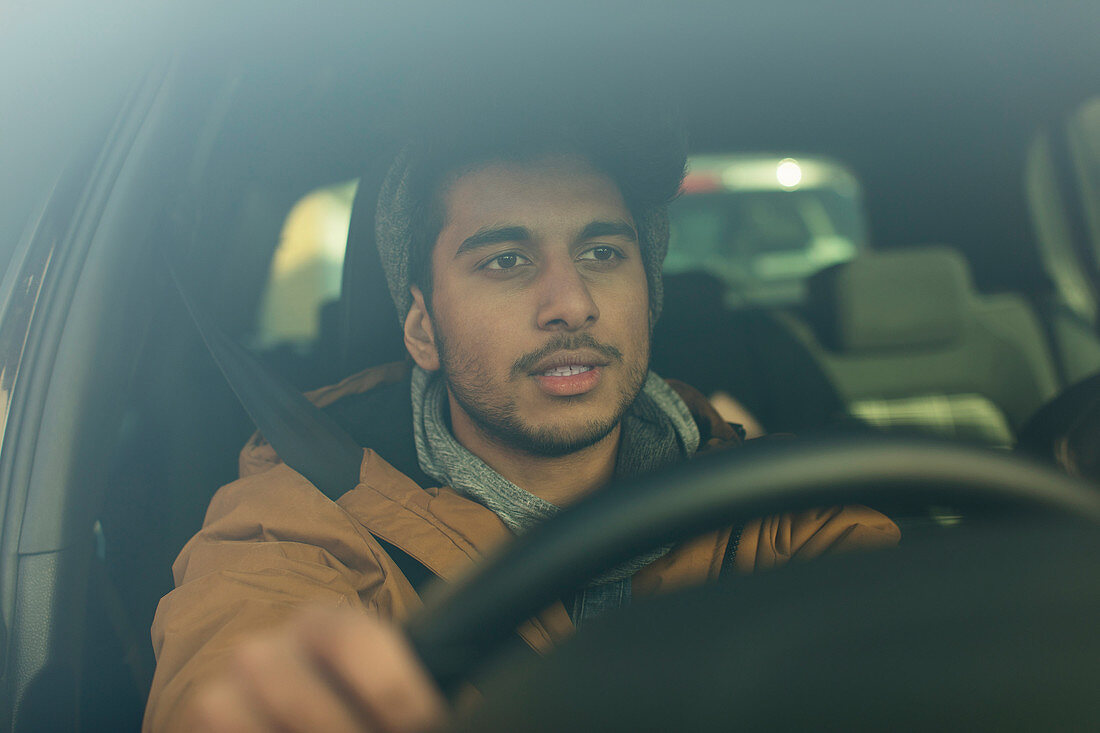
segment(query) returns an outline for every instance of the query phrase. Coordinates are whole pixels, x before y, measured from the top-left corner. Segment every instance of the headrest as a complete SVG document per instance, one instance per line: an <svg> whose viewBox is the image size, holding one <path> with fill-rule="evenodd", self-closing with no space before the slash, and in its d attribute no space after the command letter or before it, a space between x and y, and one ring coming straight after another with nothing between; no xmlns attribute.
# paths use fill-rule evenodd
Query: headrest
<svg viewBox="0 0 1100 733"><path fill-rule="evenodd" d="M851 261L823 270L812 277L809 283L809 318L814 322L820 339L832 349L843 352L897 349L943 345L959 339L972 295L972 288L967 264L961 254L949 247L936 245L917 248L864 254Z"/></svg>
<svg viewBox="0 0 1100 733"><path fill-rule="evenodd" d="M335 320L337 327L337 352L340 376L345 376L372 366L404 359L407 355L399 323L375 242L375 208L387 161L363 171L353 204L344 262L341 295Z"/></svg>

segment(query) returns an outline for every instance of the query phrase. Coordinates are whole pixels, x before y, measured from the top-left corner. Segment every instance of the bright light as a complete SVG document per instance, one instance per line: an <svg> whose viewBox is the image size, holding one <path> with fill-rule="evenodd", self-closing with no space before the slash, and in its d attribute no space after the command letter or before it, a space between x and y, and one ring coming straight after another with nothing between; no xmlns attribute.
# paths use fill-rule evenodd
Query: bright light
<svg viewBox="0 0 1100 733"><path fill-rule="evenodd" d="M785 188L790 189L797 187L802 180L803 175L801 167L795 159L787 158L780 161L776 169L776 178L780 184Z"/></svg>

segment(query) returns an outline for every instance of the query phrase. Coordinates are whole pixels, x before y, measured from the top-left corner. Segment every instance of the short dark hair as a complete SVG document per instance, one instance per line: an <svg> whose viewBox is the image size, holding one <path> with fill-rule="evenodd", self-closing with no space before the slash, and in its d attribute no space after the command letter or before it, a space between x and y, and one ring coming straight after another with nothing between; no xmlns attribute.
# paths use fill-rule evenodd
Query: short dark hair
<svg viewBox="0 0 1100 733"><path fill-rule="evenodd" d="M678 116L672 110L645 103L617 106L614 112L569 114L558 112L536 114L529 109L511 115L503 113L449 125L446 131L412 150L410 190L413 228L409 254L409 281L420 288L430 309L432 285L431 256L446 218L445 195L450 185L461 176L491 162L531 162L552 155L577 155L616 182L626 205L636 219L644 211L667 204L678 194L686 162L686 134Z"/></svg>

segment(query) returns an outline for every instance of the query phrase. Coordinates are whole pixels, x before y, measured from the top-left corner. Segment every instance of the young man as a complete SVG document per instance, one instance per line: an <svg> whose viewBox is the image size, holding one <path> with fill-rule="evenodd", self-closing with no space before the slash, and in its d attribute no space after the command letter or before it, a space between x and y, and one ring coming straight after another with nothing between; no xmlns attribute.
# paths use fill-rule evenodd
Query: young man
<svg viewBox="0 0 1100 733"><path fill-rule="evenodd" d="M242 454L242 479L218 491L201 532L185 547L174 568L177 588L161 602L152 631L159 661L144 725L153 730L423 730L445 717L445 705L394 625L418 606L419 597L379 540L407 554L445 580L453 579L489 551L608 482L687 460L701 450L740 444L740 437L697 392L649 373L649 335L661 308L661 263L668 243L665 206L678 187L685 160L677 144L648 145L646 155L624 149L612 138L556 131L540 140L512 139L498 132L444 147L406 148L389 173L378 204L378 245L413 365L395 364L367 371L313 396L316 402L368 421L359 485L332 503L256 439ZM771 517L655 551L613 571L522 627L521 636L541 651L589 619L638 595L714 578L725 568L745 572L831 551L893 544L899 533L888 519L864 507L840 507Z"/></svg>

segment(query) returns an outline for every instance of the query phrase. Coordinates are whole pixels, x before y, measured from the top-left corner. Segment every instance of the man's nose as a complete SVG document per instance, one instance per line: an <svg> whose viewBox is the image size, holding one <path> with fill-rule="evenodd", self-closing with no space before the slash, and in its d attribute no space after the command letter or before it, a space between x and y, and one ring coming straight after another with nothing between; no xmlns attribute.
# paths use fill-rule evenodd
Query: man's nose
<svg viewBox="0 0 1100 733"><path fill-rule="evenodd" d="M599 317L599 310L591 294L589 284L578 270L571 257L562 261L551 262L546 264L539 280L539 305L537 315L537 324L540 329L551 330L578 330L596 322Z"/></svg>

